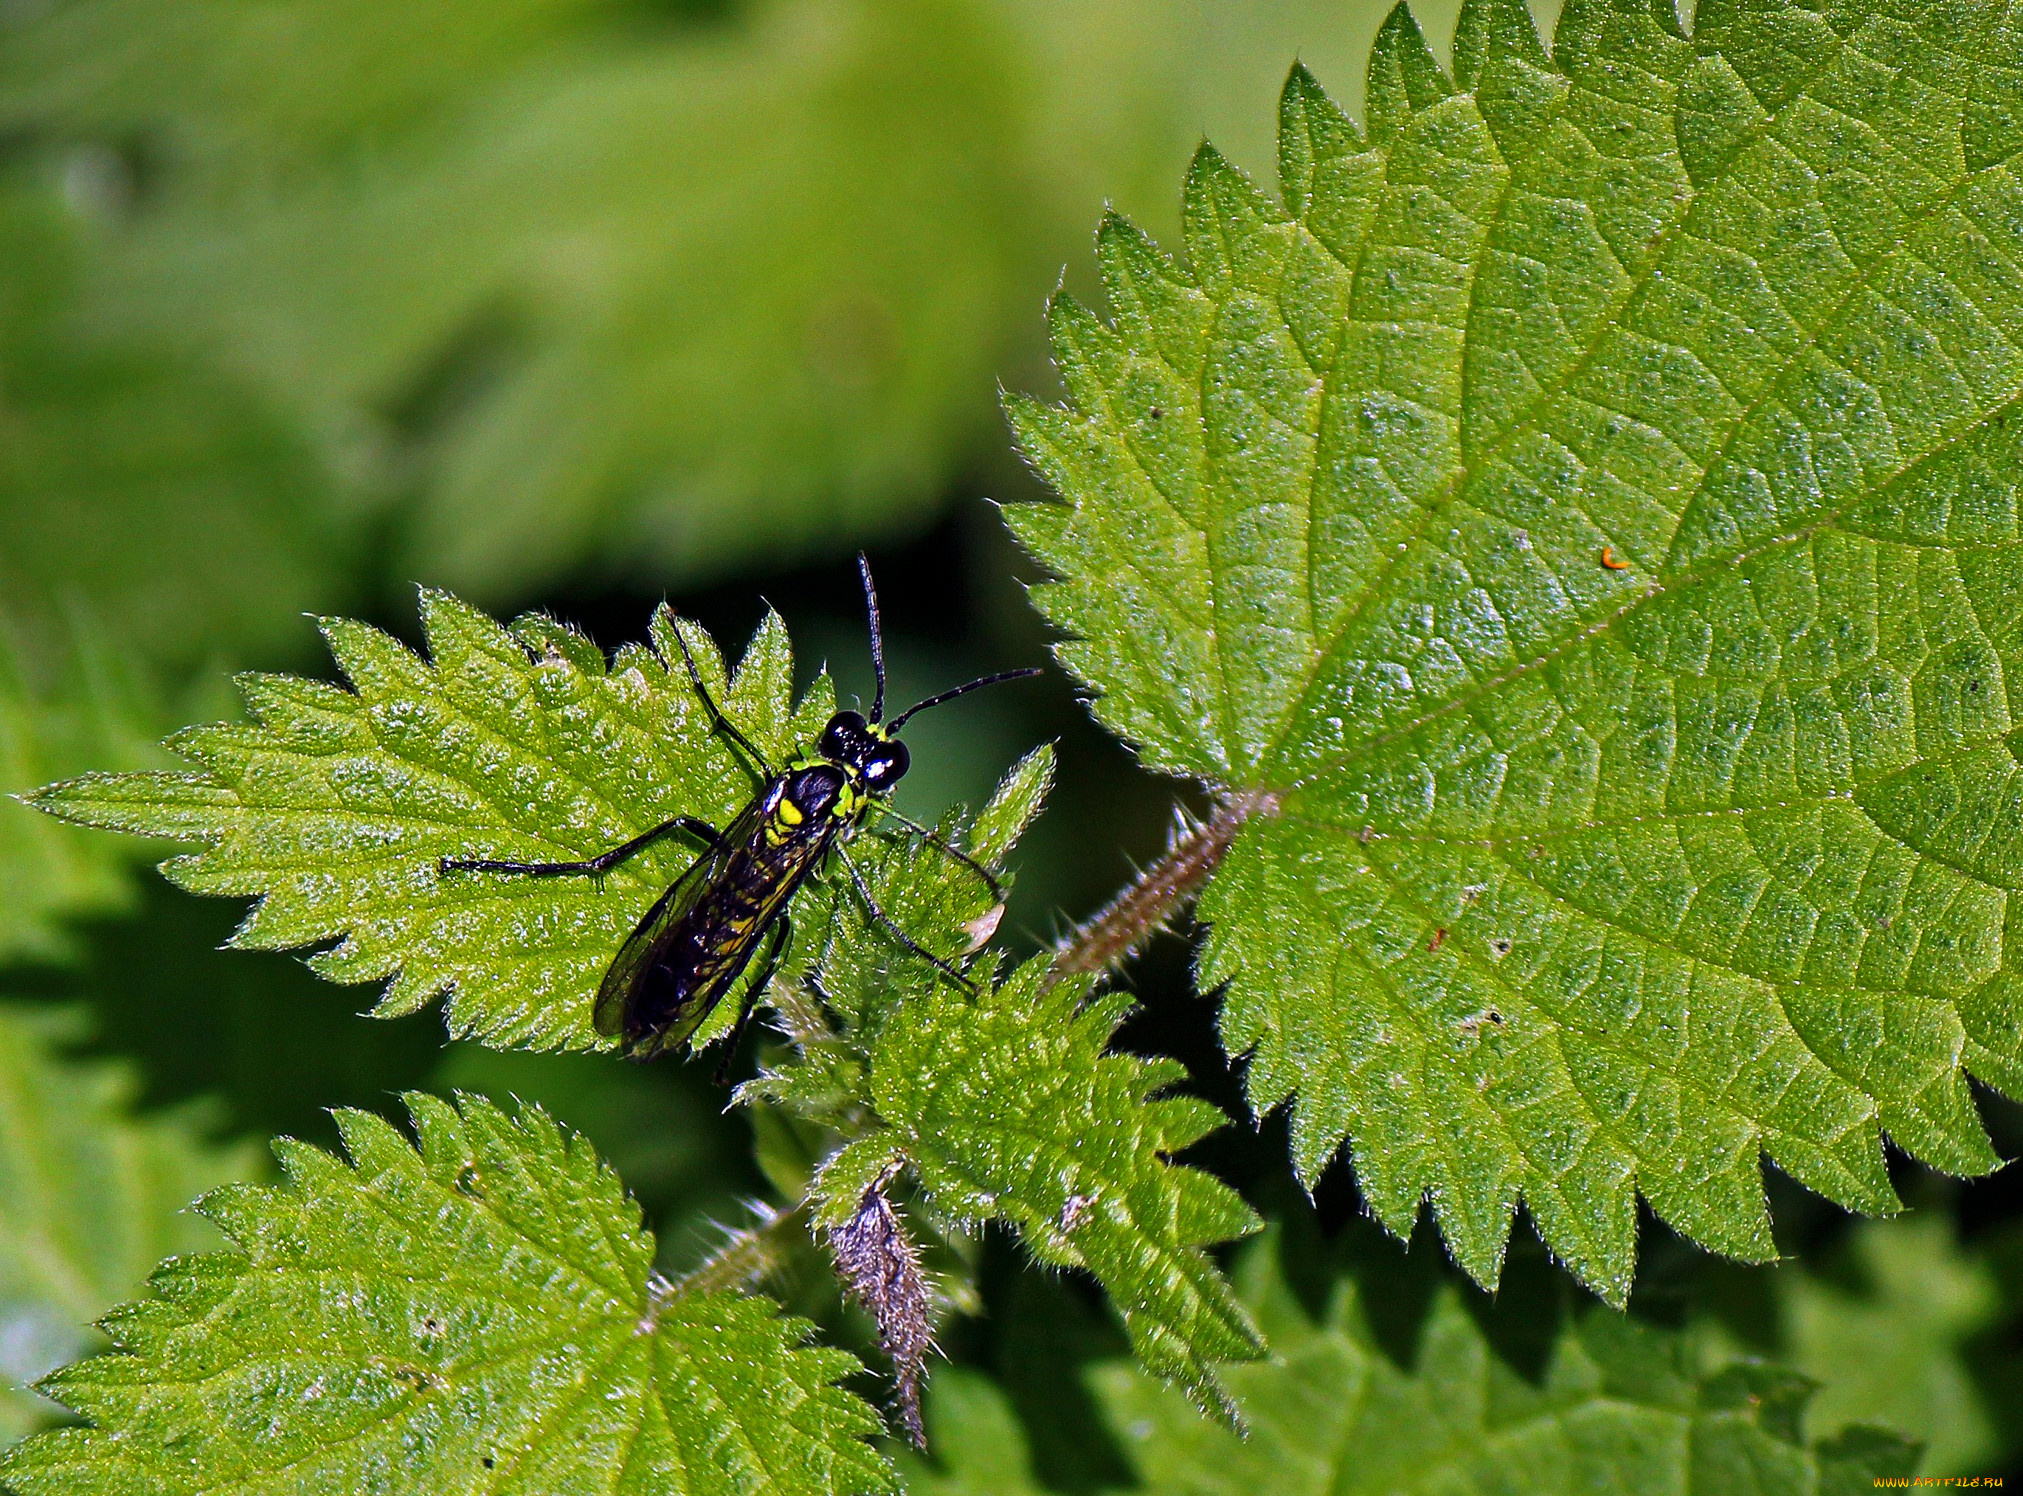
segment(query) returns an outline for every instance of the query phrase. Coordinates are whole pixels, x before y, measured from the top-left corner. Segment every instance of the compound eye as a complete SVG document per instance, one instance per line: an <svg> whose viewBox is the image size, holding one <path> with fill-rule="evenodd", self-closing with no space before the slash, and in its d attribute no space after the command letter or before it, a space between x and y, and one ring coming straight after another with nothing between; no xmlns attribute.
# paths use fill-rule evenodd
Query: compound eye
<svg viewBox="0 0 2023 1496"><path fill-rule="evenodd" d="M819 749L823 756L833 760L848 761L868 734L868 725L863 715L855 710L844 710L833 715L820 738Z"/></svg>
<svg viewBox="0 0 2023 1496"><path fill-rule="evenodd" d="M868 785L874 789L882 789L895 782L906 773L910 765L910 755L905 745L895 740L888 740L879 744L865 759L863 770Z"/></svg>

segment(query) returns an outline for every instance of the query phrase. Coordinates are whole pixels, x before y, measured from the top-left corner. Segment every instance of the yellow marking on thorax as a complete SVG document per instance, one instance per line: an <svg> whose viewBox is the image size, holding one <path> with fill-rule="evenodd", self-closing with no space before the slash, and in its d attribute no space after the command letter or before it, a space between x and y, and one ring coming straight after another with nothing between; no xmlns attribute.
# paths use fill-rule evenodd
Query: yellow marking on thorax
<svg viewBox="0 0 2023 1496"><path fill-rule="evenodd" d="M782 798L775 807L765 826L765 839L769 847L778 848L786 842L794 829L805 822L805 813L790 800Z"/></svg>

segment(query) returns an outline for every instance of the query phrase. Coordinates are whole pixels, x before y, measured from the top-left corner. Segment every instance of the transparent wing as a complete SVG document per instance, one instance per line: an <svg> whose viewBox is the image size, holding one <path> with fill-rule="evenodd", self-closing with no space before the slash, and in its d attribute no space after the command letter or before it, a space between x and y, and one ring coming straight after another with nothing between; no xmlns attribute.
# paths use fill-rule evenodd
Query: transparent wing
<svg viewBox="0 0 2023 1496"><path fill-rule="evenodd" d="M627 1033L628 1020L644 987L644 979L685 917L717 888L735 851L749 840L760 820L760 799L756 799L724 830L715 848L702 852L647 911L618 952L600 984L594 1011L594 1027L600 1035L616 1039ZM689 1005L697 1011L676 1014L669 1030L694 1027L722 995L722 990L692 993ZM673 1041L664 1033L651 1047L655 1051Z"/></svg>

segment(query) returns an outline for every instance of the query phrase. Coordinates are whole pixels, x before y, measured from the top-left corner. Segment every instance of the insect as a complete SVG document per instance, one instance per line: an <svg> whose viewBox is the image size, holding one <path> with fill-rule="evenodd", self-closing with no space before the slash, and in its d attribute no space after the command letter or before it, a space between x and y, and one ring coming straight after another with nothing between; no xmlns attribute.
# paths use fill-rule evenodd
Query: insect
<svg viewBox="0 0 2023 1496"><path fill-rule="evenodd" d="M597 1032L620 1041L621 1052L642 1061L688 1041L765 947L718 1070L719 1081L791 934L788 906L793 894L835 854L872 918L902 947L968 989L970 979L920 945L881 910L843 847L876 810L974 872L1001 905L1003 890L990 871L931 831L892 810L887 798L910 764L909 751L896 735L913 715L986 686L1042 674L1032 667L998 672L932 696L883 722L886 682L880 614L867 560L859 555L877 689L869 716L845 709L833 714L816 745L777 770L716 705L679 630L674 631L694 690L717 732L738 748L759 787L756 795L723 831L696 817L677 816L591 859L553 864L446 857L439 872L601 877L667 835L685 834L704 849L644 915L601 980L593 1014Z"/></svg>

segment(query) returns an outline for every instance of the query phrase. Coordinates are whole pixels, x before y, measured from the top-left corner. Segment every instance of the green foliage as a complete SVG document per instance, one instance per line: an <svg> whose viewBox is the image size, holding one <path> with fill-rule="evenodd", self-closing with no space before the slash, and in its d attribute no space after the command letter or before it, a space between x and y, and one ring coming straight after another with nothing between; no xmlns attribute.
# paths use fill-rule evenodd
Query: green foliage
<svg viewBox="0 0 2023 1496"><path fill-rule="evenodd" d="M258 1140L282 1132L322 1143L336 1140L328 1109L341 1105L373 1106L430 1078L444 1048L441 1021L432 1014L392 1023L363 1022L358 1011L370 995L324 983L293 957L225 948L244 910L222 900L195 900L150 873L140 873L129 908L65 926L74 936L74 958L57 969L43 965L0 972L0 992L75 1006L91 1014L92 1051L132 1057L145 1077L144 1100L150 1105L203 1097L220 1102L219 1125ZM161 843L133 843L134 850L161 857ZM114 847L114 839L81 830L75 834ZM548 1094L539 1087L522 1093L547 1102Z"/></svg>
<svg viewBox="0 0 2023 1496"><path fill-rule="evenodd" d="M1293 1496L1352 1493L1674 1491L1699 1496L1868 1491L1878 1476L1909 1474L1916 1447L1869 1429L1808 1446L1799 1432L1812 1383L1764 1362L1696 1378L1681 1340L1595 1306L1564 1321L1538 1375L1530 1378L1496 1350L1451 1284L1435 1294L1406 1365L1381 1350L1368 1322L1371 1311L1352 1282L1339 1283L1316 1320L1288 1290L1273 1252L1256 1247L1243 1264L1245 1299L1270 1329L1280 1358L1273 1365L1232 1369L1229 1379L1253 1426L1247 1442L1199 1421L1184 1404L1127 1367L1112 1365L1095 1373L1099 1391L1148 1492L1240 1496L1265 1489Z"/></svg>
<svg viewBox="0 0 2023 1496"><path fill-rule="evenodd" d="M53 689L34 689L15 650L0 639L0 794L11 796L32 791L63 772L152 762L157 756L145 727L153 716L130 672L89 633L76 633L71 667ZM69 954L73 943L64 921L123 908L132 894L127 874L133 848L57 825L10 800L0 802L0 961L49 960Z"/></svg>
<svg viewBox="0 0 2023 1496"><path fill-rule="evenodd" d="M1748 1260L1772 1256L1761 1158L1851 1208L1894 1210L1881 1139L1960 1175L1994 1167L1965 1076L2023 1094L2023 970L2006 944L2023 870L2015 756L2023 651L2016 400L2023 391L2023 196L2013 95L2023 38L2005 4L1706 0L1687 39L1662 3L1574 0L1547 56L1517 0L1469 0L1447 75L1401 9L1373 49L1362 128L1296 69L1283 95L1277 202L1204 147L1187 181L1183 266L1115 217L1097 242L1113 323L1057 298L1051 324L1071 407L1013 406L1024 450L1068 503L1014 509L1013 528L1058 579L1033 592L1105 721L1157 768L1232 789L1277 791L1279 814L1254 818L1204 896L1203 990L1227 984L1221 1029L1260 1113L1293 1097L1293 1152L1309 1179L1347 1142L1364 1199L1401 1234L1427 1198L1456 1259L1491 1285L1520 1200L1559 1257L1613 1302L1629 1291L1639 1196L1694 1241Z"/></svg>
<svg viewBox="0 0 2023 1496"><path fill-rule="evenodd" d="M700 1235L714 1240L716 1222L735 1218L762 1181L752 1165L750 1133L733 1118L725 1118L721 1090L710 1082L709 1067L614 1065L607 1056L492 1049L474 1042L449 1045L425 1080L434 1093L477 1093L503 1104L514 1098L536 1101L559 1124L586 1137L619 1176L662 1242L662 1269L685 1265Z"/></svg>
<svg viewBox="0 0 2023 1496"><path fill-rule="evenodd" d="M937 499L944 475L987 428L991 368L1027 298L1013 292L1031 251L1013 213L1021 167L1001 29L983 7L816 1L764 6L734 33L695 34L640 5L558 0L503 5L291 4L252 24L237 5L67 4L13 39L0 93L16 120L116 140L140 131L166 166L103 259L100 294L125 316L228 344L310 428L344 433L339 460L376 488L417 498L399 569L499 596L585 560L693 571L838 533L886 530Z"/></svg>
<svg viewBox="0 0 2023 1496"><path fill-rule="evenodd" d="M192 891L261 899L233 942L254 949L287 949L343 938L309 964L335 980L387 982L380 1014L412 1012L448 989L451 1031L503 1045L587 1048L604 1044L591 1029L591 997L623 938L696 852L672 837L613 872L603 883L437 872L445 856L557 860L593 855L679 813L724 825L752 794L752 781L694 696L664 612L654 622L655 647L628 646L609 663L591 642L539 617L507 629L441 593L422 599L429 662L380 632L340 620L324 631L354 690L275 675L242 679L250 722L191 729L170 741L199 771L86 776L38 795L37 806L80 823L209 845L164 865L169 878ZM770 617L728 688L714 647L691 625L687 635L700 665L748 736L777 759L812 739L831 708L825 681L794 710L785 630Z"/></svg>
<svg viewBox="0 0 2023 1496"><path fill-rule="evenodd" d="M806 917L797 916L795 947L781 967L790 977L817 971L821 993L842 1026L842 1036L860 1072L888 1018L922 989L939 990L938 981L870 919L862 904L839 880L832 880L827 897ZM896 831L889 837L853 842L849 853L878 904L898 925L943 959L956 965L985 944L995 930L998 911L987 888L972 870ZM1054 754L1043 745L1013 767L965 832L951 813L937 832L985 866L999 867L1041 808L1053 780ZM829 1036L810 1032L802 1037L820 1046ZM850 1104L866 1099L860 1085ZM808 1115L827 1117L819 1105Z"/></svg>
<svg viewBox="0 0 2023 1496"><path fill-rule="evenodd" d="M49 1421L53 1408L28 1390L29 1384L95 1345L91 1323L134 1289L162 1256L216 1243L215 1233L183 1207L203 1190L251 1174L255 1161L245 1148L216 1148L198 1140L192 1118L133 1118L131 1076L121 1067L61 1059L56 1048L77 1033L76 1015L39 1012L0 1007L0 1324L0 1444Z"/></svg>
<svg viewBox="0 0 2023 1496"><path fill-rule="evenodd" d="M1057 299L1051 323L1071 406L1014 410L1026 450L1068 501L1012 517L1056 579L1035 593L1105 721L1152 764L1257 807L1206 894L1202 970L1260 1112L1290 1101L1295 1160L1310 1181L1347 1141L1366 1200L1400 1233L1427 1197L1457 1259L1491 1285L1520 1202L1573 1270L1616 1302L1629 1291L1638 1193L1697 1241L1746 1258L1770 1254L1762 1159L1858 1209L1894 1208L1881 1140L1961 1174L1992 1166L1965 1077L2023 1089L2009 894L2023 889L2012 679L2023 656L2011 407L2023 389L2017 35L1995 0L1705 0L1690 39L1659 0L1572 0L1549 56L1517 0L1468 0L1445 73L1401 12L1379 38L1360 128L1298 70L1285 91L1276 201L1205 149L1189 178L1179 265L1118 218L1098 242L1113 322ZM0 444L1 572L37 646L67 588L119 595L114 627L184 660L347 565L300 427L347 486L410 514L352 512L406 566L505 590L579 561L694 567L904 516L959 456L1050 208L1032 180L1141 150L1136 36L1173 6L779 0L714 31L627 0L401 6L76 0L11 22L0 87L25 162L64 161L63 189L0 200L21 273L0 290L1 383L28 436ZM774 1203L678 1285L652 1276L653 1239L590 1146L536 1109L412 1099L419 1147L371 1116L340 1114L351 1162L284 1143L289 1184L209 1197L232 1250L163 1264L152 1297L107 1321L117 1347L49 1384L89 1423L20 1445L0 1474L17 1490L889 1490L874 1414L759 1282L826 1317L835 1293L791 1280L825 1250L889 1356L902 1433L937 1322L978 1305L980 1226L1006 1222L1033 1258L1103 1285L1138 1356L1095 1377L1115 1438L1149 1489L1861 1490L1914 1453L1859 1424L1887 1415L1962 1462L1983 1452L1960 1350L1989 1314L1987 1276L1928 1238L1862 1234L1863 1290L1782 1274L1779 1369L1584 1304L1518 1354L1511 1313L1450 1281L1405 1304L1254 1248L1235 1293L1205 1249L1257 1225L1233 1191L1178 1159L1222 1121L1173 1063L1108 1053L1129 1001L986 950L1002 911L974 872L904 836L863 836L849 851L902 929L978 983L973 994L901 948L834 876L799 895L759 1077L738 1093ZM439 872L441 857L577 858L680 813L725 823L752 790L681 671L678 630L746 732L784 758L832 709L826 678L797 703L784 629L769 616L736 673L671 614L616 658L542 617L505 626L429 592L424 657L357 623L325 629L351 688L249 676L250 721L181 734L189 771L87 774L37 799L67 820L193 844L168 870L187 889L258 900L236 944L299 949L328 977L384 983L383 1015L449 998L450 1029L498 1045L595 1050L589 999L620 940L694 852L673 839L598 884ZM3 1289L45 1367L157 1251L162 1199L220 1161L37 1049L0 1023L0 1142ZM61 953L58 918L117 896L117 853L0 822L1 956ZM936 1378L936 1455L898 1472L937 1493L1032 1492L1036 1459L999 1392L962 1372ZM92 704L0 679L0 768L14 780L145 763ZM593 1057L464 1056L453 1071L497 1091L552 1082L621 1143L642 1124ZM936 834L997 867L1041 805L1053 771L1044 749ZM677 1221L730 1187L688 1138L631 1152ZM1111 1479L1071 1411L1032 1438L1046 1478ZM33 1275L84 1258L67 1299Z"/></svg>
<svg viewBox="0 0 2023 1496"><path fill-rule="evenodd" d="M540 617L505 628L442 594L424 596L428 662L376 631L339 622L325 629L353 690L270 676L243 682L252 724L195 728L170 741L199 770L84 776L36 796L40 808L84 824L207 843L164 869L190 890L261 898L234 943L275 949L339 939L310 963L329 977L389 981L379 1013L410 1012L450 986L450 1027L500 1045L595 1047L590 1000L619 943L695 852L663 846L614 871L606 883L438 873L443 856L557 860L594 854L678 813L724 825L752 792L751 781L693 694L671 632L680 627L729 714L775 762L814 739L834 702L825 679L795 706L785 630L770 616L731 679L700 630L660 613L653 648L630 647L608 662L590 642ZM910 1164L942 1219L1010 1219L1044 1261L1088 1268L1113 1294L1148 1365L1221 1408L1211 1363L1259 1353L1261 1345L1200 1246L1251 1230L1249 1209L1209 1176L1165 1162L1223 1120L1215 1108L1185 1098L1149 1099L1185 1070L1102 1054L1127 1005L1114 999L1078 1015L1079 989L1039 992L1047 963L1037 959L998 991L974 996L956 988L874 924L839 877L797 904L795 939L772 994L795 1046L789 1060L741 1094L759 1113L767 1172L791 1199L829 1151L824 1224L833 1231L896 1158ZM997 911L986 884L961 863L898 833L858 838L850 855L887 915L946 961L961 961L993 934ZM984 863L1000 862L1038 810L1053 773L1044 749L1017 765L965 834L953 816L939 830ZM816 1134L768 1123L771 1109L806 1119ZM737 1006L726 999L705 1038L724 1032ZM797 994L810 975L823 1002Z"/></svg>
<svg viewBox="0 0 2023 1496"><path fill-rule="evenodd" d="M903 1451L898 1465L910 1496L1039 1496L1043 1488L1035 1482L1023 1429L1003 1394L986 1377L965 1368L952 1368L937 1376L929 1409L930 1446L935 1452L934 1463Z"/></svg>
<svg viewBox="0 0 2023 1496"><path fill-rule="evenodd" d="M50 1380L46 1390L98 1426L58 1431L17 1447L0 1472L22 1495L277 1491L529 1491L843 1493L891 1490L891 1470L862 1440L879 1425L873 1411L834 1383L856 1365L845 1353L801 1346L807 1328L757 1298L676 1292L648 1274L654 1246L617 1181L583 1142L531 1107L514 1116L478 1099L448 1103L412 1095L416 1143L369 1113L340 1117L350 1163L295 1143L278 1144L288 1183L214 1191L201 1207L230 1240L232 1251L170 1260L155 1275L153 1296L104 1322L121 1353L81 1362Z"/></svg>
<svg viewBox="0 0 2023 1496"><path fill-rule="evenodd" d="M1216 1363L1262 1355L1263 1343L1201 1247L1248 1233L1258 1223L1241 1199L1210 1175L1168 1160L1226 1120L1200 1099L1156 1094L1185 1079L1185 1067L1105 1052L1131 1002L1116 995L1083 1008L1087 983L1047 986L1048 958L1037 957L973 994L957 989L869 927L857 903L838 895L830 929L801 942L837 1023L815 1025L786 1015L798 1041L793 1059L741 1089L740 1100L783 1108L849 1141L825 1156L811 1182L818 1223L831 1230L851 1218L867 1190L902 1169L919 1184L926 1218L957 1237L990 1220L1015 1224L1026 1247L1043 1263L1089 1270L1116 1303L1143 1363L1219 1416L1234 1416L1215 1374ZM975 877L946 859L892 849L869 880L881 904L908 930L959 931L989 907ZM964 839L969 852L987 862L1003 856L1035 813L1051 777L1051 755L1042 750L1014 768Z"/></svg>
<svg viewBox="0 0 2023 1496"><path fill-rule="evenodd" d="M891 534L923 514L995 438L995 371L1036 350L1031 308L1105 197L1155 202L1204 122L1252 119L1257 89L1304 46L1335 57L1349 50L1339 6L1307 0L1236 10L1165 0L1062 6L1019 0L460 0L284 0L252 12L227 0L69 0L9 20L0 54L0 124L65 183L92 246L88 307L104 323L212 351L311 438L325 460L324 485L402 514L388 580L420 576L496 600L594 561L662 583L750 558L776 559L844 535ZM189 400L195 379L162 394Z"/></svg>
<svg viewBox="0 0 2023 1496"><path fill-rule="evenodd" d="M1986 1469L2005 1451L1993 1414L1975 1384L1967 1346L1997 1325L2000 1296L1995 1273L1981 1253L1962 1250L1944 1218L1923 1216L1895 1221L1862 1223L1825 1263L1785 1260L1767 1269L1770 1314L1755 1299L1696 1322L1703 1362L1718 1366L1742 1356L1766 1354L1820 1384L1807 1409L1807 1427L1816 1434L1830 1434L1850 1424L1884 1425L1903 1431L1925 1447L1924 1472L1944 1475Z"/></svg>
<svg viewBox="0 0 2023 1496"><path fill-rule="evenodd" d="M981 996L920 989L897 1008L872 1051L871 1092L894 1145L913 1166L938 1209L964 1219L1013 1221L1027 1246L1042 1263L1087 1268L1103 1285L1122 1313L1133 1347L1149 1370L1178 1384L1200 1406L1233 1423L1236 1415L1218 1381L1214 1363L1262 1356L1264 1343L1201 1246L1249 1233L1259 1222L1241 1198L1212 1176L1168 1160L1226 1121L1216 1107L1190 1096L1154 1096L1187 1075L1180 1064L1106 1053L1107 1043L1132 1003L1115 995L1081 1008L1087 984L1044 985L1048 959L1039 956Z"/></svg>
<svg viewBox="0 0 2023 1496"><path fill-rule="evenodd" d="M141 658L188 669L219 649L270 646L301 627L296 613L335 594L337 550L327 482L307 444L269 405L172 331L106 323L89 304L87 237L59 199L14 165L0 181L0 394L10 417L0 440L0 590L6 620L26 636L35 656L57 658L80 600L109 633Z"/></svg>
<svg viewBox="0 0 2023 1496"><path fill-rule="evenodd" d="M1131 1457L1139 1489L1166 1496L1248 1496L1253 1493L1674 1491L1700 1496L1867 1491L1877 1476L1909 1473L1916 1448L1866 1428L1808 1444L1799 1429L1821 1423L1808 1381L1762 1361L1704 1376L1692 1371L1690 1348L1681 1338L1591 1306L1547 1327L1537 1366L1511 1354L1509 1340L1528 1310L1505 1299L1492 1307L1447 1285L1399 1295L1399 1284L1328 1277L1318 1304L1288 1287L1283 1271L1295 1264L1311 1276L1315 1242L1292 1243L1275 1235L1247 1250L1238 1274L1245 1303L1270 1330L1278 1356L1271 1364L1233 1368L1228 1374L1252 1427L1246 1440L1200 1421L1186 1402L1122 1363L1101 1365L1091 1373L1113 1432ZM973 1372L939 1376L928 1409L934 1460L901 1459L909 1490L928 1496L1026 1496L1037 1491L1023 1430L1000 1389Z"/></svg>

